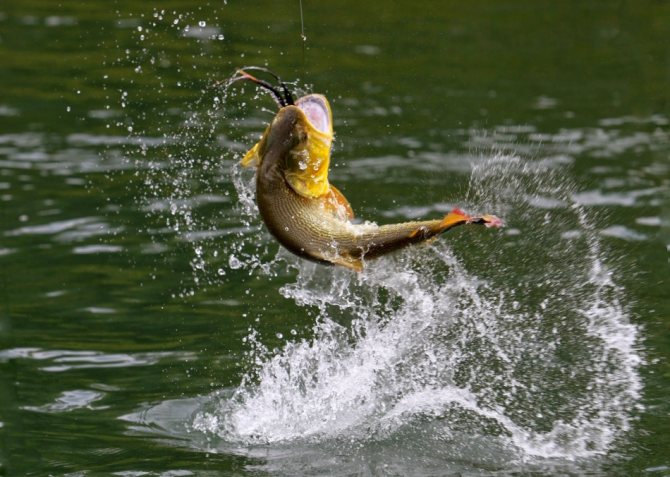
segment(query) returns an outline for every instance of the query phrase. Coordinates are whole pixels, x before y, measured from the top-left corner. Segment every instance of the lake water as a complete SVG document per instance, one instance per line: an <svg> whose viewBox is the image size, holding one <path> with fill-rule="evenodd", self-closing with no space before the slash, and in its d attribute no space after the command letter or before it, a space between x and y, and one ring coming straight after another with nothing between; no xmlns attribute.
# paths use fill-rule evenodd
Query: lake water
<svg viewBox="0 0 670 477"><path fill-rule="evenodd" d="M670 48L670 2L564 2L303 2L304 42L298 2L166 1L157 6L132 1L95 2L24 0L0 5L0 475L239 476L286 475L670 475ZM426 246L419 246L373 261L362 274L305 262L280 249L261 223L253 201L253 174L236 165L277 111L270 97L250 84L221 85L243 65L270 66L299 93L323 92L332 104L336 135L330 180L348 197L358 217L382 223L441 216L454 207L502 216L508 225L500 230L461 227Z"/></svg>

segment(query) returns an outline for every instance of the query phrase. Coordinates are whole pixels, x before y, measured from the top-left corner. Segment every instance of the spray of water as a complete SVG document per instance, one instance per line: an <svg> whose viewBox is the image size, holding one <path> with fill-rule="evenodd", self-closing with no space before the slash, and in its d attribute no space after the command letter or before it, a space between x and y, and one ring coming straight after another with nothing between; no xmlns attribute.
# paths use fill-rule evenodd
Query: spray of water
<svg viewBox="0 0 670 477"><path fill-rule="evenodd" d="M161 238L171 233L192 246L193 285L183 291L189 294L206 282L216 283L226 269L246 269L251 273L272 274L286 262L297 273L294 282L280 288L280 293L303 309L317 312L310 338L288 340L279 352L267 350L254 330L246 339L254 365L233 392L206 402L194 416L190 428L234 445L351 442L394 447L396 441L429 450L443 460L502 466L508 461L547 458L574 460L609 454L629 431L640 394L638 331L630 322L625 293L616 283L616 275L594 225L599 220L574 201L574 189L560 163L526 161L512 155L490 155L473 165L466 205L469 212L490 211L504 217L509 225L503 236L456 231L426 247L417 247L374 262L362 274L314 265L280 252L279 260L270 260L267 240L258 251L257 232L261 230L253 197L253 181L233 165L231 175L240 206L228 209L214 222L198 216L196 210L210 201L229 202L228 193L216 190L227 178L208 186L220 163L219 149L241 152L253 139L239 143L215 130L229 91L208 90L208 94L188 110L174 111L181 119L178 133L157 132L154 136L134 122L115 124L128 131L129 157L139 157L136 167L143 179L142 202L147 210L166 218L166 230L150 231ZM205 22L156 11L148 25L134 25L142 45L149 44L161 25L202 43L199 55L206 55L208 42L222 40L223 32L210 30ZM122 61L136 62L135 74L159 74L152 55L133 57L129 49ZM207 242L222 230L237 236L222 248ZM121 91L121 111L134 99ZM264 121L243 126L257 134ZM155 111L171 111L166 99ZM211 100L211 107L199 112Z"/></svg>
<svg viewBox="0 0 670 477"><path fill-rule="evenodd" d="M297 273L295 281L280 288L280 293L306 311L317 311L309 338L288 340L279 352L268 351L254 330L246 339L253 365L234 393L208 401L192 420L192 429L229 443L248 445L350 441L379 444L409 439L419 448L432 449L440 458L499 466L507 461L540 458L581 459L610 453L629 429L641 390L637 329L630 324L625 292L618 286L594 224L599 220L574 201L575 188L566 177L562 162L526 161L512 155L491 155L474 164L464 206L473 212L492 211L504 217L509 225L503 236L456 231L427 247L416 247L372 263L362 274L314 265L283 253L271 260L272 241L258 241L257 234L262 230L254 200L253 178L234 165L230 170L238 205L221 218L235 238L221 247L215 240L221 224L204 222L194 211L209 200L228 201L227 197L203 186L192 171L200 171L210 180L212 166L219 158L203 156L179 142L168 166L149 168L146 179L149 208L167 216L166 225L193 248L193 285L182 292L188 294L231 269L273 275L286 264ZM205 121L193 116L180 135L198 137L218 116L221 99L216 99ZM212 277L207 268L222 271ZM231 142L233 152L243 147Z"/></svg>
<svg viewBox="0 0 670 477"><path fill-rule="evenodd" d="M296 281L279 289L283 296L304 308L319 310L311 338L287 342L279 353L268 353L254 332L248 338L258 361L237 390L196 415L192 427L226 441L248 444L347 439L380 442L412 433L413 442L439 444L444 458L479 462L494 454L497 465L510 459L555 458L572 460L608 454L629 429L641 388L636 327L630 323L623 290L616 284L588 214L572 200L573 188L557 168L546 172L547 165L502 155L483 160L473 168L468 197L471 208L500 211L510 225L504 237L472 234L443 239L428 247L414 248L374 263L361 274L313 265L285 255L283 259L297 269ZM238 179L235 184L246 214L254 214L249 183Z"/></svg>

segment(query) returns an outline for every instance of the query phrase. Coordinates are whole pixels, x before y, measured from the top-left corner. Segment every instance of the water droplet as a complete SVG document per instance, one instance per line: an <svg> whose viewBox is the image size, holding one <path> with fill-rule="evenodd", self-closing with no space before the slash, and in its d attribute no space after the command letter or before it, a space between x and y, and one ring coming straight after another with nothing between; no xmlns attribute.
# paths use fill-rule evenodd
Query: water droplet
<svg viewBox="0 0 670 477"><path fill-rule="evenodd" d="M201 21L198 22L199 27L203 28L206 27L206 22L201 20Z"/></svg>
<svg viewBox="0 0 670 477"><path fill-rule="evenodd" d="M237 269L241 268L243 264L242 263L238 258L233 255L230 255L229 260L229 267L232 269Z"/></svg>

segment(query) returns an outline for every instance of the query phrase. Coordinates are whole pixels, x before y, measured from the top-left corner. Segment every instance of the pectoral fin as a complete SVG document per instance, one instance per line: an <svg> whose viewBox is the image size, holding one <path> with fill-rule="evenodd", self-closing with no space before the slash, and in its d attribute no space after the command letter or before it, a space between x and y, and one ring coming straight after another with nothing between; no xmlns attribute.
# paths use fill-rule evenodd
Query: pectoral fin
<svg viewBox="0 0 670 477"><path fill-rule="evenodd" d="M267 136L271 126L268 126L260 139L245 155L241 161L241 165L244 167L257 167L260 165L262 158L265 153Z"/></svg>
<svg viewBox="0 0 670 477"><path fill-rule="evenodd" d="M344 267L359 272L363 270L365 265L362 259L351 255L347 253L336 253L333 251L324 252L316 251L311 254L312 257L321 261Z"/></svg>
<svg viewBox="0 0 670 477"><path fill-rule="evenodd" d="M338 257L330 261L333 263L358 272L362 272L364 268L364 264L362 260L350 257Z"/></svg>
<svg viewBox="0 0 670 477"><path fill-rule="evenodd" d="M260 142L254 145L245 155L241 161L241 165L244 167L257 167L260 163L259 148Z"/></svg>

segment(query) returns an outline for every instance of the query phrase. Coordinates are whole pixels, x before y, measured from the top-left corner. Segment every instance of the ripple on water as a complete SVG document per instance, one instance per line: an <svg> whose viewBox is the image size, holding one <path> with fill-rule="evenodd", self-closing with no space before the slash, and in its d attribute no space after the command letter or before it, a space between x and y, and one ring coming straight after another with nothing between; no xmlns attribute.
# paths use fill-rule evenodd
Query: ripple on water
<svg viewBox="0 0 670 477"><path fill-rule="evenodd" d="M427 151L422 151L415 153L413 151L410 158L398 155L387 155L354 159L339 164L336 170L338 177L359 180L377 180L383 176L386 184L410 182L410 177L415 177L417 173L430 174L434 177L444 178L446 182L450 173L467 173L470 169L472 163L478 161L477 157L462 153Z"/></svg>
<svg viewBox="0 0 670 477"><path fill-rule="evenodd" d="M573 198L579 205L590 206L615 205L631 207L632 206L641 206L646 204L643 199L647 198L654 199L662 189L660 188L646 188L648 189L622 191L616 192L604 192L600 190L593 190L580 192L573 194Z"/></svg>
<svg viewBox="0 0 670 477"><path fill-rule="evenodd" d="M622 239L628 241L643 241L648 239L647 235L636 231L622 225L614 225L601 230L600 233L605 236L617 238Z"/></svg>
<svg viewBox="0 0 670 477"><path fill-rule="evenodd" d="M511 126L502 126L494 128L494 132L474 129L461 130L459 135L465 137L465 146L476 150L511 150L530 156L536 155L541 148L543 156L555 152L572 156L586 154L600 158L616 157L628 153L639 153L666 149L670 143L670 134L661 127L668 123L668 119L660 114L645 118L626 117L601 119L599 123L601 127L589 128L564 128L554 133L537 132L533 127L528 128ZM640 126L647 125L647 130L628 130L622 127L631 124Z"/></svg>
<svg viewBox="0 0 670 477"><path fill-rule="evenodd" d="M180 199L172 198L159 198L150 200L148 204L143 207L143 211L151 213L166 212L170 211L173 215L180 211L190 211L198 207L211 204L231 203L231 199L225 195L207 194L200 194L192 197Z"/></svg>
<svg viewBox="0 0 670 477"><path fill-rule="evenodd" d="M647 117L630 116L626 116L615 118L604 118L598 121L599 124L604 127L608 127L619 126L627 124L651 124L659 126L665 126L670 124L670 121L665 117L659 114L655 114Z"/></svg>
<svg viewBox="0 0 670 477"><path fill-rule="evenodd" d="M15 108L5 105L0 104L0 116L10 117L17 116L19 115L19 111Z"/></svg>
<svg viewBox="0 0 670 477"><path fill-rule="evenodd" d="M99 410L108 409L110 406L94 406L93 403L102 399L106 396L106 393L91 390L81 389L64 391L51 402L40 406L22 406L21 408L26 410L38 412L51 413L60 413L69 412L81 409L94 410Z"/></svg>
<svg viewBox="0 0 670 477"><path fill-rule="evenodd" d="M84 217L80 218L61 220L39 225L33 225L25 226L6 232L5 235L10 236L35 235L55 235L79 227L89 225L97 220L95 217Z"/></svg>
<svg viewBox="0 0 670 477"><path fill-rule="evenodd" d="M8 248L0 248L0 257L9 255L16 252L16 249Z"/></svg>
<svg viewBox="0 0 670 477"><path fill-rule="evenodd" d="M78 255L103 254L101 253L117 253L121 252L125 249L121 246L98 244L88 245L76 247L73 248L73 254Z"/></svg>
<svg viewBox="0 0 670 477"><path fill-rule="evenodd" d="M168 137L128 136L97 135L85 133L76 133L67 136L67 141L72 144L78 146L104 146L135 145L160 146L176 142L176 140Z"/></svg>
<svg viewBox="0 0 670 477"><path fill-rule="evenodd" d="M101 221L99 217L81 217L79 218L60 220L38 225L28 225L4 232L7 237L15 237L35 235L52 235L57 242L68 243L101 236L108 236L122 231L123 227L111 227L105 222Z"/></svg>
<svg viewBox="0 0 670 477"><path fill-rule="evenodd" d="M646 226L656 227L661 226L662 222L661 223L661 218L657 216L654 216L650 217L640 217L636 218L635 222L638 224Z"/></svg>
<svg viewBox="0 0 670 477"><path fill-rule="evenodd" d="M155 365L163 360L173 360L186 361L194 358L194 354L187 352L153 352L128 354L122 353L114 353L110 354L97 351L51 350L36 348L13 348L0 351L0 363L16 359L30 359L38 361L45 361L49 363L39 368L43 371L50 372L65 372L73 370L103 368L118 368Z"/></svg>
<svg viewBox="0 0 670 477"><path fill-rule="evenodd" d="M26 132L27 133L22 133L0 134L0 144L17 146L17 147L34 149L42 146L45 142L45 135L40 133Z"/></svg>

